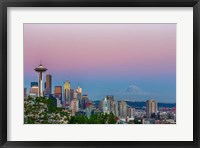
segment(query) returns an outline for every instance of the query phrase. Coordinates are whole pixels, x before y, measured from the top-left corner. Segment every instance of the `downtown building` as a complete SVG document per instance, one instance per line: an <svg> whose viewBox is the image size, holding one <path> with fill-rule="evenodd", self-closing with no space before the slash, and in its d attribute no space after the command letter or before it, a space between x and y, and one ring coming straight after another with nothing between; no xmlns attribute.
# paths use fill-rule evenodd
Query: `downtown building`
<svg viewBox="0 0 200 148"><path fill-rule="evenodd" d="M114 96L112 95L107 95L106 98L109 102L109 112L115 113L114 112Z"/></svg>
<svg viewBox="0 0 200 148"><path fill-rule="evenodd" d="M38 86L38 82L31 82L31 87Z"/></svg>
<svg viewBox="0 0 200 148"><path fill-rule="evenodd" d="M99 105L99 109L102 113L103 111L103 100L100 100Z"/></svg>
<svg viewBox="0 0 200 148"><path fill-rule="evenodd" d="M71 101L70 98L70 81L66 80L64 83L63 94L63 100L64 100L66 105L69 106Z"/></svg>
<svg viewBox="0 0 200 148"><path fill-rule="evenodd" d="M81 103L81 108L82 110L86 109L86 104L89 100L89 98L87 94L83 94L82 96Z"/></svg>
<svg viewBox="0 0 200 148"><path fill-rule="evenodd" d="M108 101L106 97L103 101L103 113L106 114L106 113L109 114L110 112L110 102L109 99Z"/></svg>
<svg viewBox="0 0 200 148"><path fill-rule="evenodd" d="M63 107L62 102L62 86L55 86L54 91L54 96L57 100L57 107Z"/></svg>
<svg viewBox="0 0 200 148"><path fill-rule="evenodd" d="M48 95L52 94L52 76L49 74L47 74L46 77L46 81L44 87L45 85L44 95L48 96Z"/></svg>
<svg viewBox="0 0 200 148"><path fill-rule="evenodd" d="M31 82L31 87L29 92L29 96L33 97L37 97L39 95L39 91L38 82Z"/></svg>
<svg viewBox="0 0 200 148"><path fill-rule="evenodd" d="M107 100L109 100L110 102L114 101L114 96L112 95L108 95L106 96Z"/></svg>
<svg viewBox="0 0 200 148"><path fill-rule="evenodd" d="M70 99L70 103L74 98L76 98L74 95L74 89L70 88L70 97L69 95Z"/></svg>
<svg viewBox="0 0 200 148"><path fill-rule="evenodd" d="M111 111L114 115L118 117L119 115L119 111L118 107L119 109L118 102L117 100L114 100L110 102L110 105Z"/></svg>
<svg viewBox="0 0 200 148"><path fill-rule="evenodd" d="M121 118L125 119L127 116L127 103L125 101L121 101L120 104L120 110L119 108L120 115L119 113L120 118Z"/></svg>
<svg viewBox="0 0 200 148"><path fill-rule="evenodd" d="M85 108L86 112L86 116L89 118L91 115L92 111L94 108L94 107L91 101L88 101L86 104L86 110Z"/></svg>
<svg viewBox="0 0 200 148"><path fill-rule="evenodd" d="M128 107L127 110L127 116L130 118L134 118L135 116L135 108Z"/></svg>
<svg viewBox="0 0 200 148"><path fill-rule="evenodd" d="M149 99L151 100L147 100L146 103L146 113L147 117L151 118L152 114L156 114L157 112L157 100Z"/></svg>
<svg viewBox="0 0 200 148"><path fill-rule="evenodd" d="M82 88L78 86L77 90L76 88L76 93L77 97L76 98L78 99L80 108L82 108L82 102L81 104L82 100Z"/></svg>
<svg viewBox="0 0 200 148"><path fill-rule="evenodd" d="M79 109L79 103L77 99L73 99L70 104L70 107L72 112L72 116L74 116L77 111L78 113Z"/></svg>

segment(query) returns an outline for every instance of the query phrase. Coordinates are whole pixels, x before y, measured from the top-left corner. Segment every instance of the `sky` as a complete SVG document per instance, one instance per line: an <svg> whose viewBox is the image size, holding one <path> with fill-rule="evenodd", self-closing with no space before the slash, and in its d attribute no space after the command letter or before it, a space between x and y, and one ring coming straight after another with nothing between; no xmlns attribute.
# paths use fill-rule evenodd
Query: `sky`
<svg viewBox="0 0 200 148"><path fill-rule="evenodd" d="M53 88L57 85L63 86L63 82L68 79L71 83L71 87L75 89L79 86L83 88L83 93L88 94L91 100L98 100L103 98L107 95L113 95L117 99L125 99L143 101L152 97L156 99L160 102L176 102L176 24L24 24L24 85L29 91L30 87L30 82L37 81L37 75L34 70L40 63L49 70L44 73L43 82L45 81L45 74L52 74ZM138 87L143 94L131 91L127 93L124 97L118 94L123 91L131 87Z"/></svg>

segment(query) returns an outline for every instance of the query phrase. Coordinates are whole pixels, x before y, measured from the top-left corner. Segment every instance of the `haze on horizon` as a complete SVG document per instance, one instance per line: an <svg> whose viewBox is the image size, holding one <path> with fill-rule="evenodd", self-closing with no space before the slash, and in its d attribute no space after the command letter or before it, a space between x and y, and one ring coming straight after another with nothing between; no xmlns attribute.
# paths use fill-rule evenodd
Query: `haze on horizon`
<svg viewBox="0 0 200 148"><path fill-rule="evenodd" d="M114 95L118 99L130 99L140 101L152 98L156 98L160 102L176 102L176 24L24 24L24 83L26 88L30 89L30 82L37 81L37 76L34 70L41 62L48 70L45 74L52 74L53 85L52 90L53 91L55 85L63 85L64 80L70 80L73 89L79 86L83 88L83 93L88 94L91 99L98 100L103 98L107 95ZM129 88L129 87L138 88L140 92L127 92L127 98L119 95L120 93ZM43 83L45 80L45 76L44 74Z"/></svg>

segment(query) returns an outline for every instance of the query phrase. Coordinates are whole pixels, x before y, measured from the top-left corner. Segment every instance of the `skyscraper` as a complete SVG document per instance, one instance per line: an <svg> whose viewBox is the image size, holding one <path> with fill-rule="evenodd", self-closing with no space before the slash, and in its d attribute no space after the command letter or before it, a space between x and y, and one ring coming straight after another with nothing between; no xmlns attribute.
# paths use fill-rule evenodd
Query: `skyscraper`
<svg viewBox="0 0 200 148"><path fill-rule="evenodd" d="M74 98L74 89L71 88L70 91L70 100L71 102Z"/></svg>
<svg viewBox="0 0 200 148"><path fill-rule="evenodd" d="M82 95L82 89L79 85L76 91L78 92L76 93L81 93Z"/></svg>
<svg viewBox="0 0 200 148"><path fill-rule="evenodd" d="M82 99L82 88L78 86L78 88L76 90L77 96L77 100L78 98L80 109L81 107L82 103L81 105Z"/></svg>
<svg viewBox="0 0 200 148"><path fill-rule="evenodd" d="M99 105L99 110L103 112L103 100L100 100Z"/></svg>
<svg viewBox="0 0 200 148"><path fill-rule="evenodd" d="M90 117L91 115L91 111L92 113L93 106L92 102L88 101L86 104L86 113L87 117Z"/></svg>
<svg viewBox="0 0 200 148"><path fill-rule="evenodd" d="M64 93L63 91L64 99L69 106L70 104L70 81L66 80L64 83L64 91L63 89Z"/></svg>
<svg viewBox="0 0 200 148"><path fill-rule="evenodd" d="M72 111L72 115L75 115L76 111L77 113L79 109L79 104L77 99L73 99L70 104L70 106Z"/></svg>
<svg viewBox="0 0 200 148"><path fill-rule="evenodd" d="M152 99L148 100L146 102L146 111L147 117L152 117L150 116L154 113L157 113L157 101Z"/></svg>
<svg viewBox="0 0 200 148"><path fill-rule="evenodd" d="M127 115L129 118L133 118L135 115L135 108L128 107L127 110Z"/></svg>
<svg viewBox="0 0 200 148"><path fill-rule="evenodd" d="M83 94L82 97L81 105L81 109L85 109L86 108L86 104L89 100L89 99L87 94Z"/></svg>
<svg viewBox="0 0 200 148"><path fill-rule="evenodd" d="M114 100L114 96L112 95L107 95L106 97L110 104L109 107L110 105L110 110L113 114L114 112L114 102L113 104Z"/></svg>
<svg viewBox="0 0 200 148"><path fill-rule="evenodd" d="M120 117L122 118L126 118L127 116L127 105L125 101L121 101L120 104Z"/></svg>
<svg viewBox="0 0 200 148"><path fill-rule="evenodd" d="M111 105L111 111L114 115L118 117L119 115L118 105L118 101L116 100L115 100L110 103Z"/></svg>
<svg viewBox="0 0 200 148"><path fill-rule="evenodd" d="M45 94L48 95L52 93L51 90L52 92L52 76L49 74L47 74L46 77L45 90Z"/></svg>
<svg viewBox="0 0 200 148"><path fill-rule="evenodd" d="M42 74L48 70L44 67L42 67L44 66L40 64L37 68L33 69L38 73L39 77L38 78L39 87L38 92L38 96L43 96L42 89Z"/></svg>
<svg viewBox="0 0 200 148"><path fill-rule="evenodd" d="M77 98L77 92L74 92L73 97L73 98Z"/></svg>
<svg viewBox="0 0 200 148"><path fill-rule="evenodd" d="M110 112L110 102L109 99L108 101L106 97L103 101L103 111L104 115L105 113L109 114Z"/></svg>
<svg viewBox="0 0 200 148"><path fill-rule="evenodd" d="M110 102L114 101L114 96L112 95L108 95L106 96L107 100L109 100Z"/></svg>
<svg viewBox="0 0 200 148"><path fill-rule="evenodd" d="M54 95L58 100L59 98L60 103L62 103L62 86L55 86L54 91Z"/></svg>

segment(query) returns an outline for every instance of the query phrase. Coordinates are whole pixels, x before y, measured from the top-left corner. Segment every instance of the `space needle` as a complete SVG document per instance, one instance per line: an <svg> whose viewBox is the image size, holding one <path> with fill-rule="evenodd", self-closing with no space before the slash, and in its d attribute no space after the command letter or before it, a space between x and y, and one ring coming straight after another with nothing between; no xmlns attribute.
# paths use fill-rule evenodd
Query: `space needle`
<svg viewBox="0 0 200 148"><path fill-rule="evenodd" d="M47 68L43 67L43 66L41 63L37 68L33 69L38 73L39 77L38 81L39 85L39 91L38 96L40 96L38 97L43 96L42 89L42 73L47 71Z"/></svg>

